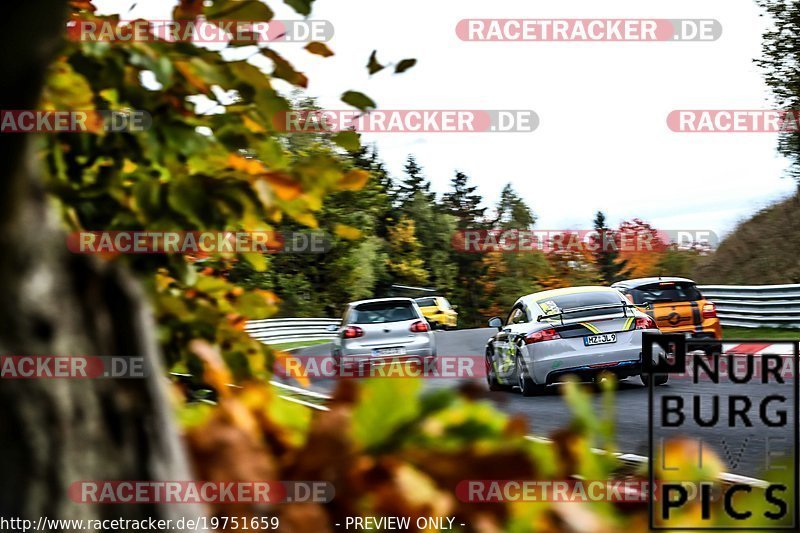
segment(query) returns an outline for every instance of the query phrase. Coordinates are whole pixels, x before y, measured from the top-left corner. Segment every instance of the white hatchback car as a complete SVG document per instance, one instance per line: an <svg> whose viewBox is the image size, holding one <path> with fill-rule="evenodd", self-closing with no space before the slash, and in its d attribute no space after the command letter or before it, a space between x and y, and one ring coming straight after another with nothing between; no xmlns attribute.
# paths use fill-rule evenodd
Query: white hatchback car
<svg viewBox="0 0 800 533"><path fill-rule="evenodd" d="M333 340L332 355L337 364L346 365L355 363L381 364L390 361L417 360L422 361L434 359L436 355L435 337L416 302L409 298L385 298L353 302L349 304L343 314L341 325L337 328L338 336Z"/></svg>

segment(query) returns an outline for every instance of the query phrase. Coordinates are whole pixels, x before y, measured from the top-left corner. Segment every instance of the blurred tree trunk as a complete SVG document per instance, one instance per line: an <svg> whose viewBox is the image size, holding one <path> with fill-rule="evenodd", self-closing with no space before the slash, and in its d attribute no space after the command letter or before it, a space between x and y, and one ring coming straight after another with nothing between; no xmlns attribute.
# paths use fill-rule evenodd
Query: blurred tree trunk
<svg viewBox="0 0 800 533"><path fill-rule="evenodd" d="M135 505L102 506L74 503L66 494L74 481L114 479L135 480L190 479L186 460L171 417L150 314L136 284L120 269L69 253L38 180L34 135L0 134L0 303L0 355L120 355L145 357L150 371L146 379L113 380L47 379L0 380L0 516L36 519L42 515L52 518L125 518L196 516L198 509L172 505L157 506ZM18 0L6 4L0 32L0 110L35 109L47 66L56 55L64 30L65 2L56 0Z"/></svg>

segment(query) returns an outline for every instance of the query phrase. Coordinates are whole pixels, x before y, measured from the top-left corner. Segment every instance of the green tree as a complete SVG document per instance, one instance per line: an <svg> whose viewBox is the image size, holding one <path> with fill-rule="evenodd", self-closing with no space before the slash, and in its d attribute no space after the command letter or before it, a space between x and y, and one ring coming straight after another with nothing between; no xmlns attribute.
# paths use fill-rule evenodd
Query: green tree
<svg viewBox="0 0 800 533"><path fill-rule="evenodd" d="M514 190L509 182L503 189L496 207L496 215L492 225L495 229L513 229L526 230L534 225L536 218L531 210L524 201Z"/></svg>
<svg viewBox="0 0 800 533"><path fill-rule="evenodd" d="M456 268L456 282L452 288L451 297L452 301L459 306L460 321L462 325L472 326L481 324L479 307L482 301L481 289L474 282L483 276L486 268L482 257L478 254L455 251L451 245L449 255ZM456 220L456 230L479 230L488 228L484 218L486 209L480 206L483 200L481 196L476 193L478 187L470 185L468 176L462 172L457 171L451 182L451 189L443 195L442 202L443 209Z"/></svg>
<svg viewBox="0 0 800 533"><path fill-rule="evenodd" d="M763 57L756 61L762 68L767 83L772 89L778 108L794 113L795 119L787 124L793 126L797 124L797 111L800 107L800 78L797 70L800 63L800 4L795 0L757 0L758 4L773 18L774 25L764 33L762 47ZM797 182L798 192L800 196L800 128L791 128L781 134L778 147L779 152L787 157L792 163L789 173Z"/></svg>
<svg viewBox="0 0 800 533"><path fill-rule="evenodd" d="M593 224L597 234L592 243L596 249L593 253L593 258L597 269L605 282L611 284L621 279L621 273L624 268L624 263L619 259L618 244L618 240L613 231L606 224L606 217L602 211L597 211Z"/></svg>
<svg viewBox="0 0 800 533"><path fill-rule="evenodd" d="M481 208L482 198L479 194L476 194L477 186L470 186L468 176L458 170L451 182L451 191L444 194L442 198L442 204L445 210L457 219L457 225L458 229L477 229L482 223L486 208Z"/></svg>
<svg viewBox="0 0 800 533"><path fill-rule="evenodd" d="M425 177L421 168L413 155L409 155L404 169L405 175L398 185L396 198L398 205L403 212L407 211L408 204L412 202L417 195L422 196L423 199L429 202L433 202L435 198L435 194L430 191L431 184Z"/></svg>

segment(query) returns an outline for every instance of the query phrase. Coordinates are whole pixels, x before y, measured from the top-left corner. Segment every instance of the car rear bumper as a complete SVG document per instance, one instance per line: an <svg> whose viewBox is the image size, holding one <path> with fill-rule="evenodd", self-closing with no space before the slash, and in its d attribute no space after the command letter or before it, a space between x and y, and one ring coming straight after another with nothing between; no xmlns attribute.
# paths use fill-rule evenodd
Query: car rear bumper
<svg viewBox="0 0 800 533"><path fill-rule="evenodd" d="M593 366L584 366L566 369L561 369L548 373L545 379L545 384L549 385L563 381L570 375L575 376L581 381L593 381L600 373L612 373L619 379L640 375L642 371L642 363L638 360L633 361L624 361L609 364Z"/></svg>
<svg viewBox="0 0 800 533"><path fill-rule="evenodd" d="M688 338L697 338L722 340L722 328L718 318L705 319L701 324L695 325L673 326L660 326L661 333L682 333Z"/></svg>
<svg viewBox="0 0 800 533"><path fill-rule="evenodd" d="M631 331L620 337L618 343L588 347L576 347L574 343L559 343L555 341L549 346L547 341L531 345L527 351L526 362L528 369L536 383L541 384L553 383L556 377L571 373L595 375L603 371L617 373L625 377L641 373L642 355L642 332L658 333L658 330L653 330L639 330ZM654 346L653 351L654 362L663 355L663 351Z"/></svg>

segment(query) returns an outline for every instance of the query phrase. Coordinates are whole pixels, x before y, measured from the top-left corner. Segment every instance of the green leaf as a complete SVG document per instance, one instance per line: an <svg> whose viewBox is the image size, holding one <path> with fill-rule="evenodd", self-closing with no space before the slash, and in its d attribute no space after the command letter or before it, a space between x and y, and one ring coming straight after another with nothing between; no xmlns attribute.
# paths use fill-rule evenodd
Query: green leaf
<svg viewBox="0 0 800 533"><path fill-rule="evenodd" d="M377 50L373 50L369 58L367 66L370 76L386 67L380 64L377 60L376 55Z"/></svg>
<svg viewBox="0 0 800 533"><path fill-rule="evenodd" d="M272 89L269 80L266 74L256 67L245 61L229 62L229 67L231 72L235 77L257 89Z"/></svg>
<svg viewBox="0 0 800 533"><path fill-rule="evenodd" d="M304 15L309 15L311 12L311 6L314 0L284 0L285 3L291 7L298 13Z"/></svg>
<svg viewBox="0 0 800 533"><path fill-rule="evenodd" d="M392 434L403 425L415 419L420 414L420 404L418 396L422 383L420 379L403 378L393 379L385 379L377 378L367 380L361 385L358 403L353 412L353 437L365 448L375 447L387 440Z"/></svg>
<svg viewBox="0 0 800 533"><path fill-rule="evenodd" d="M188 177L184 177L173 182L170 187L167 198L169 204L172 209L181 214L192 224L199 228L203 228L204 224L202 218L202 214L207 212L208 207L207 202L208 197L200 184Z"/></svg>
<svg viewBox="0 0 800 533"><path fill-rule="evenodd" d="M258 0L214 0L211 7L206 10L206 19L216 19L242 21L271 21L274 15L273 11L265 4Z"/></svg>
<svg viewBox="0 0 800 533"><path fill-rule="evenodd" d="M355 152L359 150L361 146L360 139L360 135L354 131L342 131L332 137L333 142L350 152Z"/></svg>
<svg viewBox="0 0 800 533"><path fill-rule="evenodd" d="M353 91L347 91L342 94L341 100L346 103L361 110L373 109L376 107L376 103L370 98L361 92Z"/></svg>
<svg viewBox="0 0 800 533"><path fill-rule="evenodd" d="M254 98L254 102L260 114L266 119L265 124L272 124L273 118L276 114L290 110L290 106L288 101L273 90L264 90L256 93Z"/></svg>
<svg viewBox="0 0 800 533"><path fill-rule="evenodd" d="M411 68L417 63L417 59L409 58L408 59L404 59L400 61L397 65L395 69L395 73L402 73Z"/></svg>
<svg viewBox="0 0 800 533"><path fill-rule="evenodd" d="M273 138L268 138L256 145L256 152L259 159L271 170L280 170L289 167L289 160L282 144L277 140Z"/></svg>

